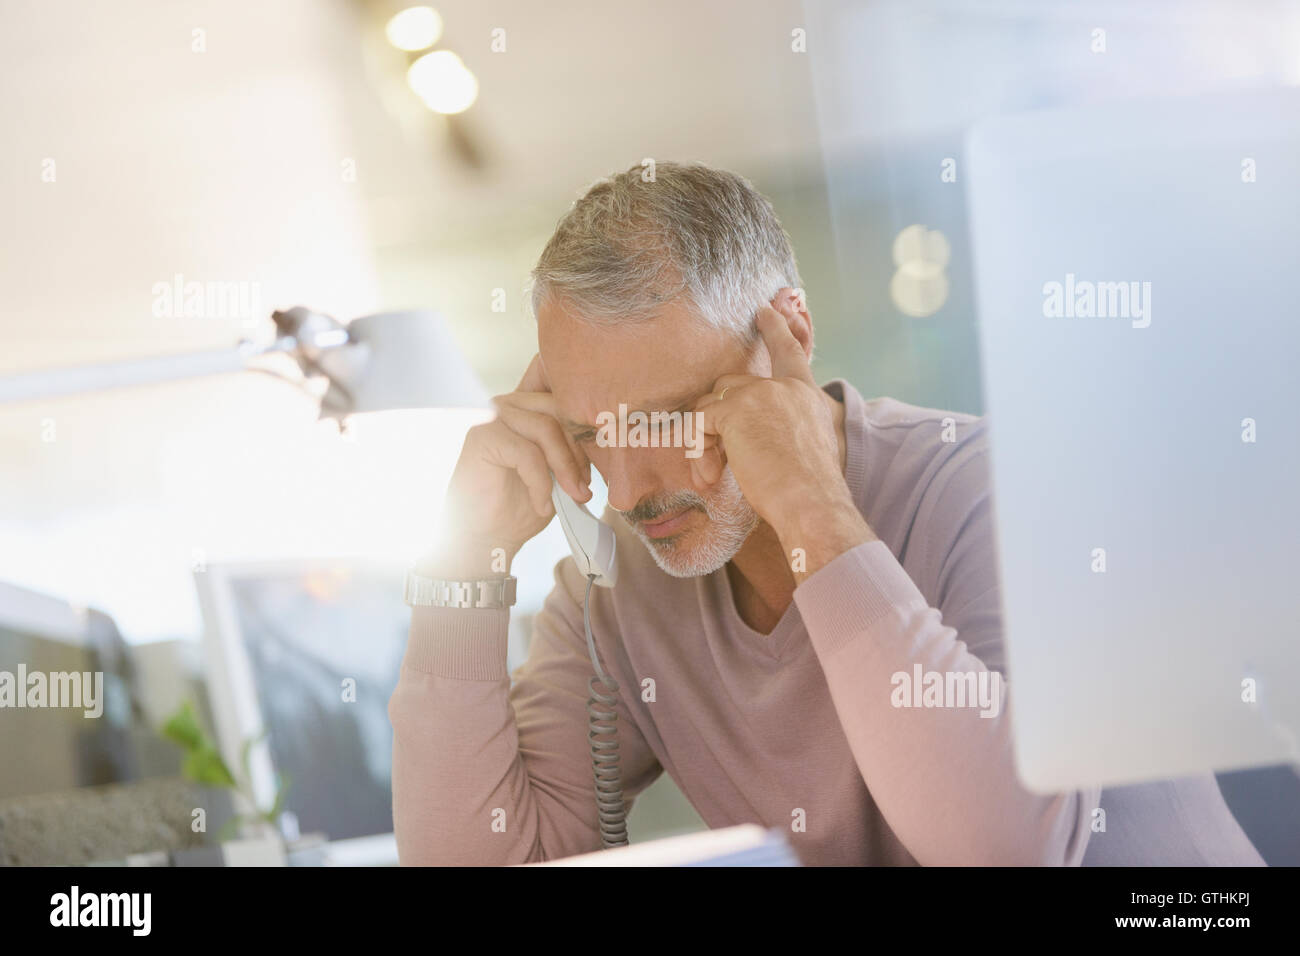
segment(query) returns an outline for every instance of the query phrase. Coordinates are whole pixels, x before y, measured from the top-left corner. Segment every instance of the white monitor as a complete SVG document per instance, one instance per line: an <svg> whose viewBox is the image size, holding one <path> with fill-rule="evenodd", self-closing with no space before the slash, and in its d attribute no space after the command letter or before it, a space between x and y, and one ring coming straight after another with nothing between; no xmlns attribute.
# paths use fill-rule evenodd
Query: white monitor
<svg viewBox="0 0 1300 956"><path fill-rule="evenodd" d="M1300 252L1300 89L1145 102L1134 101L1000 118L973 129L966 145L966 170L1004 608L1016 757L1025 785L1042 792L1170 778L1200 772L1300 761L1300 557L1300 324L1294 291Z"/></svg>

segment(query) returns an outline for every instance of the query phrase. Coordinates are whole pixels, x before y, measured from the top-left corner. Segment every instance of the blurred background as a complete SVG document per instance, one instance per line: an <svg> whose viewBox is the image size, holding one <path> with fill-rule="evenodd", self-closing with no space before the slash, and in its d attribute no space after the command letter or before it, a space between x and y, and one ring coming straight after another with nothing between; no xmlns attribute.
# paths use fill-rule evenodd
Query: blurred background
<svg viewBox="0 0 1300 956"><path fill-rule="evenodd" d="M118 0L8 0L0 11L0 125L7 131L0 159L0 375L269 340L271 310L302 304L342 319L405 307L437 310L451 336L446 363L471 370L486 395L513 389L537 345L522 293L528 273L559 217L594 180L648 160L702 161L744 174L772 201L794 243L815 325L818 379L846 377L864 394L977 414L983 413L961 160L964 133L988 115L1145 96L1300 85L1300 16L1294 3L1098 2L883 0L876 2L442 2L419 9L386 0ZM387 704L406 634L400 574L436 533L440 498L466 429L487 415L471 408L361 417L341 432L303 391L261 375L231 375L0 406L0 669L105 670L104 720L4 714L0 726L0 863L105 861L210 845L190 827L190 784L221 787L200 772L209 742L266 807L285 773L291 829L337 839L375 837L389 831ZM510 663L517 664L565 541L553 527L520 555ZM631 820L633 839L696 829L701 823L665 776L641 800ZM73 829L64 820L109 805L117 824ZM238 771L249 712L269 731ZM339 708L340 681L355 680L356 706Z"/></svg>

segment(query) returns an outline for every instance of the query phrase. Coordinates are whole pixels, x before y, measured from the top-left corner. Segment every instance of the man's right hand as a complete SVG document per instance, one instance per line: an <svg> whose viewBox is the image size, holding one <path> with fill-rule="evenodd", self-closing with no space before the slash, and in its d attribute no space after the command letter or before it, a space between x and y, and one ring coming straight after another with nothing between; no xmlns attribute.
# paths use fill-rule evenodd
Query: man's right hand
<svg viewBox="0 0 1300 956"><path fill-rule="evenodd" d="M591 465L587 456L559 425L554 396L549 392L538 355L534 356L515 391L492 398L498 415L493 421L470 428L448 487L443 513L444 537L431 564L426 562L426 572L445 577L484 577L501 575L500 548L504 551L506 569L520 547L548 524L555 512L551 500L552 472L562 489L580 503L590 500Z"/></svg>

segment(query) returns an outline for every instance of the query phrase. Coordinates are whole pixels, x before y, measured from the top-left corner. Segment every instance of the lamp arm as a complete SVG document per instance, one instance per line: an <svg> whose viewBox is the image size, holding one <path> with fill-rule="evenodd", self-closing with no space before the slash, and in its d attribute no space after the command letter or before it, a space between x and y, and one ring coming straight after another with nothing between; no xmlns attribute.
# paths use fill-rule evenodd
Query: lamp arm
<svg viewBox="0 0 1300 956"><path fill-rule="evenodd" d="M235 347L43 370L0 377L0 404L50 398L66 395L241 371L250 367L254 360L266 354L291 352L298 346L294 339L282 337L263 347L246 340Z"/></svg>
<svg viewBox="0 0 1300 956"><path fill-rule="evenodd" d="M328 315L301 306L272 312L276 335L268 346L243 340L236 347L29 372L0 377L0 405L129 386L143 385L247 370L267 373L303 387L321 376L329 383L323 393L311 396L320 403L321 417L342 418L354 414L400 408L427 408L487 404L480 383L454 362L440 363L437 356L456 348L434 312L391 312L364 316L346 325ZM277 373L272 364L255 361L271 355L289 357L303 376L299 379Z"/></svg>

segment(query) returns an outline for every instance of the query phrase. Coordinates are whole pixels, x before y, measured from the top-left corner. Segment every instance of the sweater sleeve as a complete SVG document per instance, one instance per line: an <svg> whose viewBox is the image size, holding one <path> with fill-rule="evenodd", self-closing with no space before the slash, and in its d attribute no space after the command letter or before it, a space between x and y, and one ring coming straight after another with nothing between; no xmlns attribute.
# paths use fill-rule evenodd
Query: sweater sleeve
<svg viewBox="0 0 1300 956"><path fill-rule="evenodd" d="M1000 603L986 479L980 471L981 455L956 460L940 472L920 512L914 541L926 581L940 606L933 607L885 543L876 539L845 552L805 580L795 592L795 600L825 674L833 702L861 774L888 825L922 865L1080 865L1088 843L1092 809L1100 805L1100 788L1043 796L1022 787L1014 765L1010 709L1014 698L1003 676ZM918 674L922 674L975 675L961 680L970 688L985 679L990 689L1003 688L998 708L964 707L907 706L899 688ZM925 528L953 529L940 540L928 540Z"/></svg>
<svg viewBox="0 0 1300 956"><path fill-rule="evenodd" d="M392 769L394 828L402 865L498 865L542 861L600 849L591 757L587 736L588 679L593 675L583 627L580 577L567 558L556 567L556 584L535 619L528 660L517 668L512 683L506 665L508 610L414 607L406 655L388 708L394 731ZM630 813L635 791L627 780L643 788L655 776L659 766L620 699L617 724L626 806Z"/></svg>

